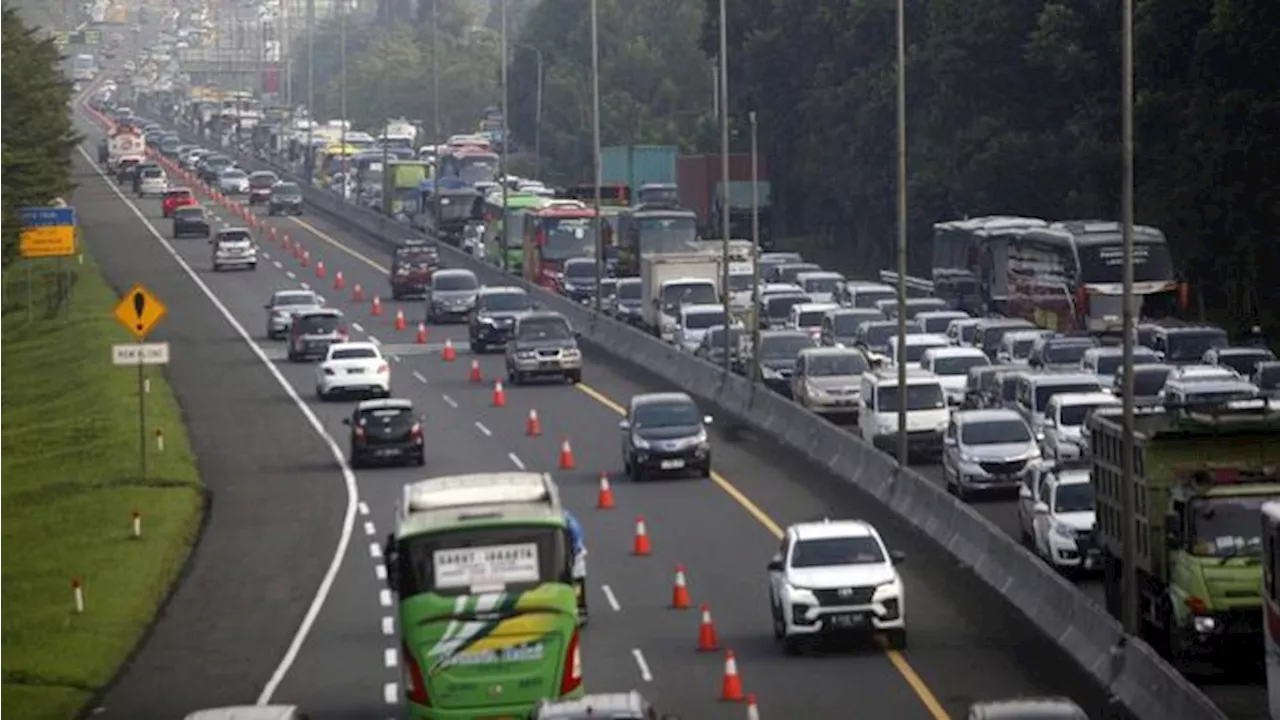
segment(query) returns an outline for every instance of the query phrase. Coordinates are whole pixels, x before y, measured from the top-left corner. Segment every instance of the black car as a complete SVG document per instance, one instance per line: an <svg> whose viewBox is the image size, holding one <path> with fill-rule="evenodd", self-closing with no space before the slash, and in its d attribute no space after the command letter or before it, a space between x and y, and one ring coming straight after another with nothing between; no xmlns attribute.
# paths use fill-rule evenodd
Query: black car
<svg viewBox="0 0 1280 720"><path fill-rule="evenodd" d="M481 289L477 297L475 311L472 315L469 326L470 347L473 353L483 353L491 347L505 346L518 316L535 308L527 291L517 287L488 287Z"/></svg>
<svg viewBox="0 0 1280 720"><path fill-rule="evenodd" d="M791 378L794 372L800 351L817 345L809 333L796 330L772 330L761 332L759 344L760 355L758 359L762 381L765 386L787 397L791 396Z"/></svg>
<svg viewBox="0 0 1280 720"><path fill-rule="evenodd" d="M425 461L423 437L421 418L416 414L411 400L389 398L358 402L351 416L343 419L343 423L350 427L350 466L357 467L381 461L399 461L403 463L421 466Z"/></svg>
<svg viewBox="0 0 1280 720"><path fill-rule="evenodd" d="M300 187L294 182L280 182L270 187L268 202L268 215L303 215L302 205L303 201Z"/></svg>
<svg viewBox="0 0 1280 720"><path fill-rule="evenodd" d="M433 242L418 238L401 240L394 252L389 273L389 282L393 299L399 299L410 296L422 296L426 294L434 271L439 268L439 251Z"/></svg>
<svg viewBox="0 0 1280 720"><path fill-rule="evenodd" d="M172 212L172 237L176 239L184 237L202 237L207 238L211 236L211 229L205 209L200 206L185 206L176 208Z"/></svg>
<svg viewBox="0 0 1280 720"><path fill-rule="evenodd" d="M255 171L249 175L249 191L248 204L256 205L269 202L273 188L279 181L275 173L270 171Z"/></svg>
<svg viewBox="0 0 1280 720"><path fill-rule="evenodd" d="M227 170L235 166L234 160L226 155L218 154L209 154L201 159L198 166L200 178L207 184L212 185L216 185L222 173Z"/></svg>
<svg viewBox="0 0 1280 720"><path fill-rule="evenodd" d="M586 304L591 302L594 297L596 280L596 261L592 258L572 258L565 261L562 269L561 288L564 295L574 301Z"/></svg>
<svg viewBox="0 0 1280 720"><path fill-rule="evenodd" d="M632 398L626 418L618 424L623 434L622 451L626 475L634 482L642 481L647 474L681 474L692 471L705 478L711 475L711 448L706 427L712 423L712 416L704 416L689 395L681 392L664 392L637 395Z"/></svg>

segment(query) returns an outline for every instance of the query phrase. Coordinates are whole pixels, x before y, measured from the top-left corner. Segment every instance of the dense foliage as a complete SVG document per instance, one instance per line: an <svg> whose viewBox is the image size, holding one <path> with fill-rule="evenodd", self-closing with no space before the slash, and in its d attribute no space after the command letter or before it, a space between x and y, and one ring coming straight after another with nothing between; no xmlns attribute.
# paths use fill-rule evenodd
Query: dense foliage
<svg viewBox="0 0 1280 720"><path fill-rule="evenodd" d="M67 194L72 186L70 179L71 152L78 141L72 129L68 105L72 85L61 72L61 54L50 39L40 39L35 29L27 26L13 8L3 9L0 82L5 112L0 117L0 141L3 190L0 197L3 207L3 260L5 266L16 257L18 232L16 210L21 207L47 205L53 198Z"/></svg>

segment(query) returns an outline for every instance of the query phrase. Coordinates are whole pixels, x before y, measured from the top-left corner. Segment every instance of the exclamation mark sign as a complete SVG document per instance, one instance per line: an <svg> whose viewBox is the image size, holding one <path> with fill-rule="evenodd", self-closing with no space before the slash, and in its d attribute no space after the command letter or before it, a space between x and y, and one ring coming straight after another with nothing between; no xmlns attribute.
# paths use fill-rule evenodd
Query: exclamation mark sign
<svg viewBox="0 0 1280 720"><path fill-rule="evenodd" d="M135 292L133 298L133 303L138 321L135 328L141 333L144 329L144 325L142 321L144 311L146 303L146 299L144 294L140 292Z"/></svg>

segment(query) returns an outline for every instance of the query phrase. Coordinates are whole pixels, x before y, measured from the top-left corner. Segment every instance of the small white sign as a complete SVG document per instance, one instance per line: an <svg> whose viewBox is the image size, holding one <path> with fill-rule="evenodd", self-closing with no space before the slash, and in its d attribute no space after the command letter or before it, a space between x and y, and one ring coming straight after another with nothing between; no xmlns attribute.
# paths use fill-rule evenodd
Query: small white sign
<svg viewBox="0 0 1280 720"><path fill-rule="evenodd" d="M169 364L170 360L170 348L167 342L119 344L113 345L112 352L113 364L119 366L155 365Z"/></svg>
<svg viewBox="0 0 1280 720"><path fill-rule="evenodd" d="M435 550L433 556L435 588L443 589L472 588L472 592L495 592L510 584L537 582L540 577L537 543L516 544Z"/></svg>

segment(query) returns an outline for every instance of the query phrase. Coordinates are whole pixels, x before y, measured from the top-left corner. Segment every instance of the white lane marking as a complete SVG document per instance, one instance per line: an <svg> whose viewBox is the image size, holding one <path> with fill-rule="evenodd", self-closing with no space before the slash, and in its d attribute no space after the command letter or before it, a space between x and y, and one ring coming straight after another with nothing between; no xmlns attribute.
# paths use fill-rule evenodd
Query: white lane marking
<svg viewBox="0 0 1280 720"><path fill-rule="evenodd" d="M637 648L631 650L632 655L640 671L641 679L645 682L652 682L653 676L646 660L641 650Z"/></svg>
<svg viewBox="0 0 1280 720"><path fill-rule="evenodd" d="M379 581L386 581L386 568L385 564L378 564L374 566L375 575Z"/></svg>
<svg viewBox="0 0 1280 720"><path fill-rule="evenodd" d="M621 612L621 607L613 590L609 585L602 585L602 590L612 610L616 612Z"/></svg>
<svg viewBox="0 0 1280 720"><path fill-rule="evenodd" d="M230 311L198 274L152 224L140 209L123 194L97 166L93 159L81 146L78 151L102 179L104 183L137 218L217 310L267 369L295 405L316 434L328 448L339 466L347 496L343 522L335 552L300 625L281 660L256 700L259 705L268 704L296 660L300 651L327 599L340 568L352 535L358 500L358 490L355 476L342 450L313 411Z"/></svg>
<svg viewBox="0 0 1280 720"><path fill-rule="evenodd" d="M325 297L317 294L317 298L322 305L327 304L327 301Z"/></svg>
<svg viewBox="0 0 1280 720"><path fill-rule="evenodd" d="M286 275L289 279L294 280L296 279L296 274L292 271L286 271Z"/></svg>
<svg viewBox="0 0 1280 720"><path fill-rule="evenodd" d="M273 260L272 262L274 266L278 269L283 269L283 264L278 260Z"/></svg>
<svg viewBox="0 0 1280 720"><path fill-rule="evenodd" d="M383 589L379 591L379 602L382 607L391 607L392 603L392 596L389 589Z"/></svg>
<svg viewBox="0 0 1280 720"><path fill-rule="evenodd" d="M300 285L301 289L306 290L310 290L312 289L310 285L306 282L301 282Z"/></svg>
<svg viewBox="0 0 1280 720"><path fill-rule="evenodd" d="M517 468L521 470L525 470L526 468L525 464L521 460L514 452L509 452L508 455L509 458Z"/></svg>
<svg viewBox="0 0 1280 720"><path fill-rule="evenodd" d="M395 354L389 354L388 357L394 361L398 363L402 361L399 355Z"/></svg>
<svg viewBox="0 0 1280 720"><path fill-rule="evenodd" d="M388 704L398 704L399 700L398 693L398 685L394 682L384 684L383 695L384 701Z"/></svg>
<svg viewBox="0 0 1280 720"><path fill-rule="evenodd" d="M363 501L358 503L359 514L366 515L370 514L370 509L368 505Z"/></svg>
<svg viewBox="0 0 1280 720"><path fill-rule="evenodd" d="M358 332L364 333L364 329L362 325L357 322L352 322L352 328Z"/></svg>
<svg viewBox="0 0 1280 720"><path fill-rule="evenodd" d="M270 259L271 257L270 253L263 251L262 256L267 259Z"/></svg>
<svg viewBox="0 0 1280 720"><path fill-rule="evenodd" d="M393 635L395 632L395 627L394 618L391 616L383 616L381 619L381 629L383 634L389 636Z"/></svg>
<svg viewBox="0 0 1280 720"><path fill-rule="evenodd" d="M371 536L375 534L376 530L374 524L366 521L364 524L364 530L366 534Z"/></svg>
<svg viewBox="0 0 1280 720"><path fill-rule="evenodd" d="M487 437L492 437L492 431L488 428L480 421L475 421L474 425L481 433Z"/></svg>
<svg viewBox="0 0 1280 720"><path fill-rule="evenodd" d="M396 649L392 648L388 648L384 650L384 665L388 668L393 668L397 666L398 658Z"/></svg>
<svg viewBox="0 0 1280 720"><path fill-rule="evenodd" d="M369 544L369 551L370 557L376 559L382 557L382 550L380 545L376 542Z"/></svg>
<svg viewBox="0 0 1280 720"><path fill-rule="evenodd" d="M369 342L375 345L381 345L381 341L374 336L371 335L367 337Z"/></svg>
<svg viewBox="0 0 1280 720"><path fill-rule="evenodd" d="M442 395L444 400L451 408L458 409L458 403L448 395Z"/></svg>
<svg viewBox="0 0 1280 720"><path fill-rule="evenodd" d="M427 379L420 372L415 370L412 374L414 378L423 383L427 383Z"/></svg>

